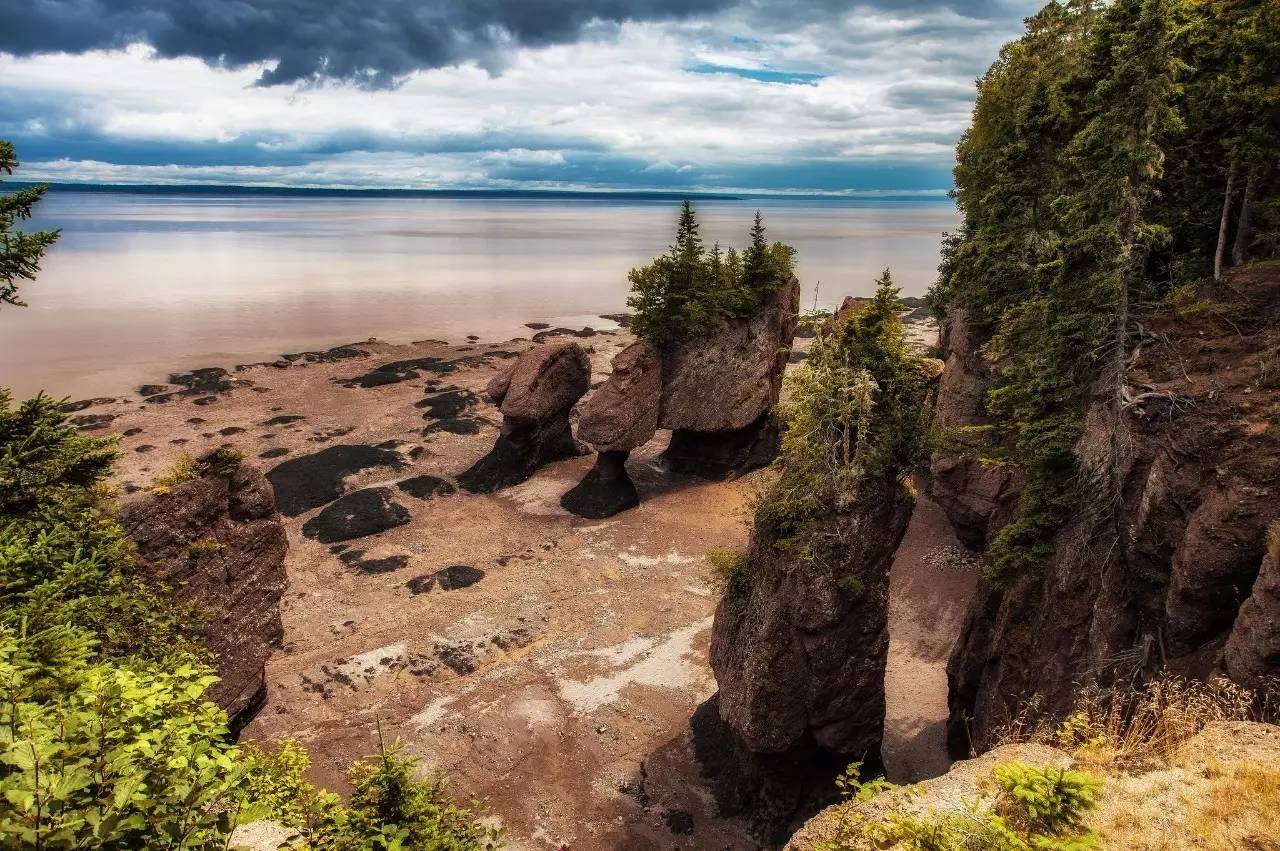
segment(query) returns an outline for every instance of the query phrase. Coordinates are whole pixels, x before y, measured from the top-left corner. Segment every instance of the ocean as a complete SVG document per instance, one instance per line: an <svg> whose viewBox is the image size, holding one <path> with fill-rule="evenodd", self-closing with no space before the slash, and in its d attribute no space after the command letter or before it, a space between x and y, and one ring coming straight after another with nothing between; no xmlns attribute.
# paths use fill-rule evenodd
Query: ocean
<svg viewBox="0 0 1280 851"><path fill-rule="evenodd" d="M29 308L0 307L0 382L21 397L41 391L74 398L124 394L139 384L163 382L171 371L248 362L375 337L395 343L428 338L461 341L469 334L490 342L528 334L524 322L611 328L598 314L625 311L628 270L665 249L672 236L678 201L641 198L588 198L557 196L387 197L282 195L171 191L161 195L54 188L23 229L62 229L39 277L20 289ZM958 227L959 215L947 198L840 200L775 198L695 199L706 241L742 247L755 210L761 210L769 236L795 246L804 308L835 306L847 295L867 295L877 274L889 267L905 295L922 295L935 276L942 233Z"/></svg>

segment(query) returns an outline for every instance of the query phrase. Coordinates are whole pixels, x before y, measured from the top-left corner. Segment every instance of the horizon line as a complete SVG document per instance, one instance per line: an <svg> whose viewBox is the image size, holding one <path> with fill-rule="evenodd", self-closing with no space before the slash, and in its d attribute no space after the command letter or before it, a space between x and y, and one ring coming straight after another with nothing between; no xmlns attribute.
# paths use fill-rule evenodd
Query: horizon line
<svg viewBox="0 0 1280 851"><path fill-rule="evenodd" d="M54 191L114 192L126 194L192 194L338 196L379 197L509 197L520 198L555 197L605 200L609 199L675 201L690 199L742 201L755 198L821 200L872 200L889 201L905 198L926 198L947 199L950 189L908 190L875 189L871 190L824 191L820 190L742 191L632 189L486 188L429 188L287 186L252 184L183 183L107 183L84 181L49 181L23 178L6 180L1 186L45 186Z"/></svg>

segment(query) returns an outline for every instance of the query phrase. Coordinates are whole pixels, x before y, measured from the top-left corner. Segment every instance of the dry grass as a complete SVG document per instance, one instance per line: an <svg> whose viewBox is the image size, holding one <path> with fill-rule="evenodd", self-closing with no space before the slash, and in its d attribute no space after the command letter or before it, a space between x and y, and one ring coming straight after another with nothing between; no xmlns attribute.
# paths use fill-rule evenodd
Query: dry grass
<svg viewBox="0 0 1280 851"><path fill-rule="evenodd" d="M1000 738L1000 743L1035 742L1066 749L1080 763L1101 767L1136 768L1172 761L1184 743L1212 722L1260 720L1273 712L1268 700L1221 677L1205 682L1165 676L1128 691L1085 691L1078 701L1075 711L1060 725L1034 719L1038 708L1033 701L1010 723Z"/></svg>

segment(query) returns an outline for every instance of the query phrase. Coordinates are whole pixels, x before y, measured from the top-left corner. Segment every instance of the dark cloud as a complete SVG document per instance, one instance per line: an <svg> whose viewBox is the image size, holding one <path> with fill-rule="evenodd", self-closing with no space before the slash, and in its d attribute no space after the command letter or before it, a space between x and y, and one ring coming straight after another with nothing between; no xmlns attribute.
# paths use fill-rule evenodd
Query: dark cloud
<svg viewBox="0 0 1280 851"><path fill-rule="evenodd" d="M473 61L490 68L500 65L502 53L513 45L542 46L575 41L592 24L682 17L719 10L733 0L0 0L0 51L22 56L47 52L119 48L133 42L147 42L163 57L194 56L211 64L235 67L261 62L277 62L275 69L264 72L258 83L268 85L323 79L345 80L372 87L386 87L413 70Z"/></svg>
<svg viewBox="0 0 1280 851"><path fill-rule="evenodd" d="M262 86L328 79L348 81L369 87L388 87L411 71L472 61L491 69L500 68L505 53L514 46L537 46L574 42L591 26L706 15L735 5L758 23L793 26L861 9L910 15L947 9L967 18L989 20L1027 11L1028 0L683 0L0 0L0 51L22 56L36 53L118 48L134 42L148 43L163 57L193 56L215 66L239 67L260 62L277 63L258 80Z"/></svg>

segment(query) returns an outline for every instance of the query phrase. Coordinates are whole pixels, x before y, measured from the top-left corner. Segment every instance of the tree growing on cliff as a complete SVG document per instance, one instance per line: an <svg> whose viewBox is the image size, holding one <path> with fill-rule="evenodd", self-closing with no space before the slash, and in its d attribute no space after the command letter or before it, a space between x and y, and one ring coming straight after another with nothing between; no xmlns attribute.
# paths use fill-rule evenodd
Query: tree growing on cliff
<svg viewBox="0 0 1280 851"><path fill-rule="evenodd" d="M0 303L25 307L18 295L19 282L34 280L44 253L58 239L59 231L20 232L12 229L16 223L30 218L34 205L44 196L47 186L34 186L23 188L11 193L0 195ZM0 172L10 175L20 165L12 143L0 139Z"/></svg>
<svg viewBox="0 0 1280 851"><path fill-rule="evenodd" d="M755 314L791 277L794 249L776 242L771 245L765 242L763 222L758 212L751 233L751 245L740 254L731 247L722 253L718 242L707 252L700 237L700 227L694 208L687 200L682 206L677 221L676 236L667 253L630 272L631 291L627 302L633 313L630 328L640 337L662 347Z"/></svg>
<svg viewBox="0 0 1280 851"><path fill-rule="evenodd" d="M758 532L778 541L800 540L811 531L815 519L832 510L844 510L858 499L863 481L889 479L900 481L928 450L932 423L925 403L930 383L938 372L909 349L900 317L901 305L889 269L876 282L876 294L862 309L835 319L818 332L806 361L787 377L787 387L779 411L786 424L780 453L772 468L775 477L761 495L755 513Z"/></svg>
<svg viewBox="0 0 1280 851"><path fill-rule="evenodd" d="M955 197L964 217L963 227L944 242L943 262L929 301L944 313L962 309L971 340L995 366L996 384L985 399L995 438L984 454L993 463L1012 463L1026 474L1018 514L992 542L993 576L1043 564L1058 532L1085 503L1114 506L1122 457L1127 355L1133 336L1130 305L1159 302L1169 291L1221 271L1232 235L1241 245L1239 257L1280 249L1280 183L1271 165L1280 128L1280 64L1274 45L1280 37L1280 8L1261 0L1118 0L1112 3L1075 0L1049 4L1027 22L1026 36L1006 46L980 82L973 122L958 146ZM1102 460L1084 469L1076 453L1086 409L1098 392L1108 396L1110 444ZM1123 528L1112 530L1123 550Z"/></svg>

